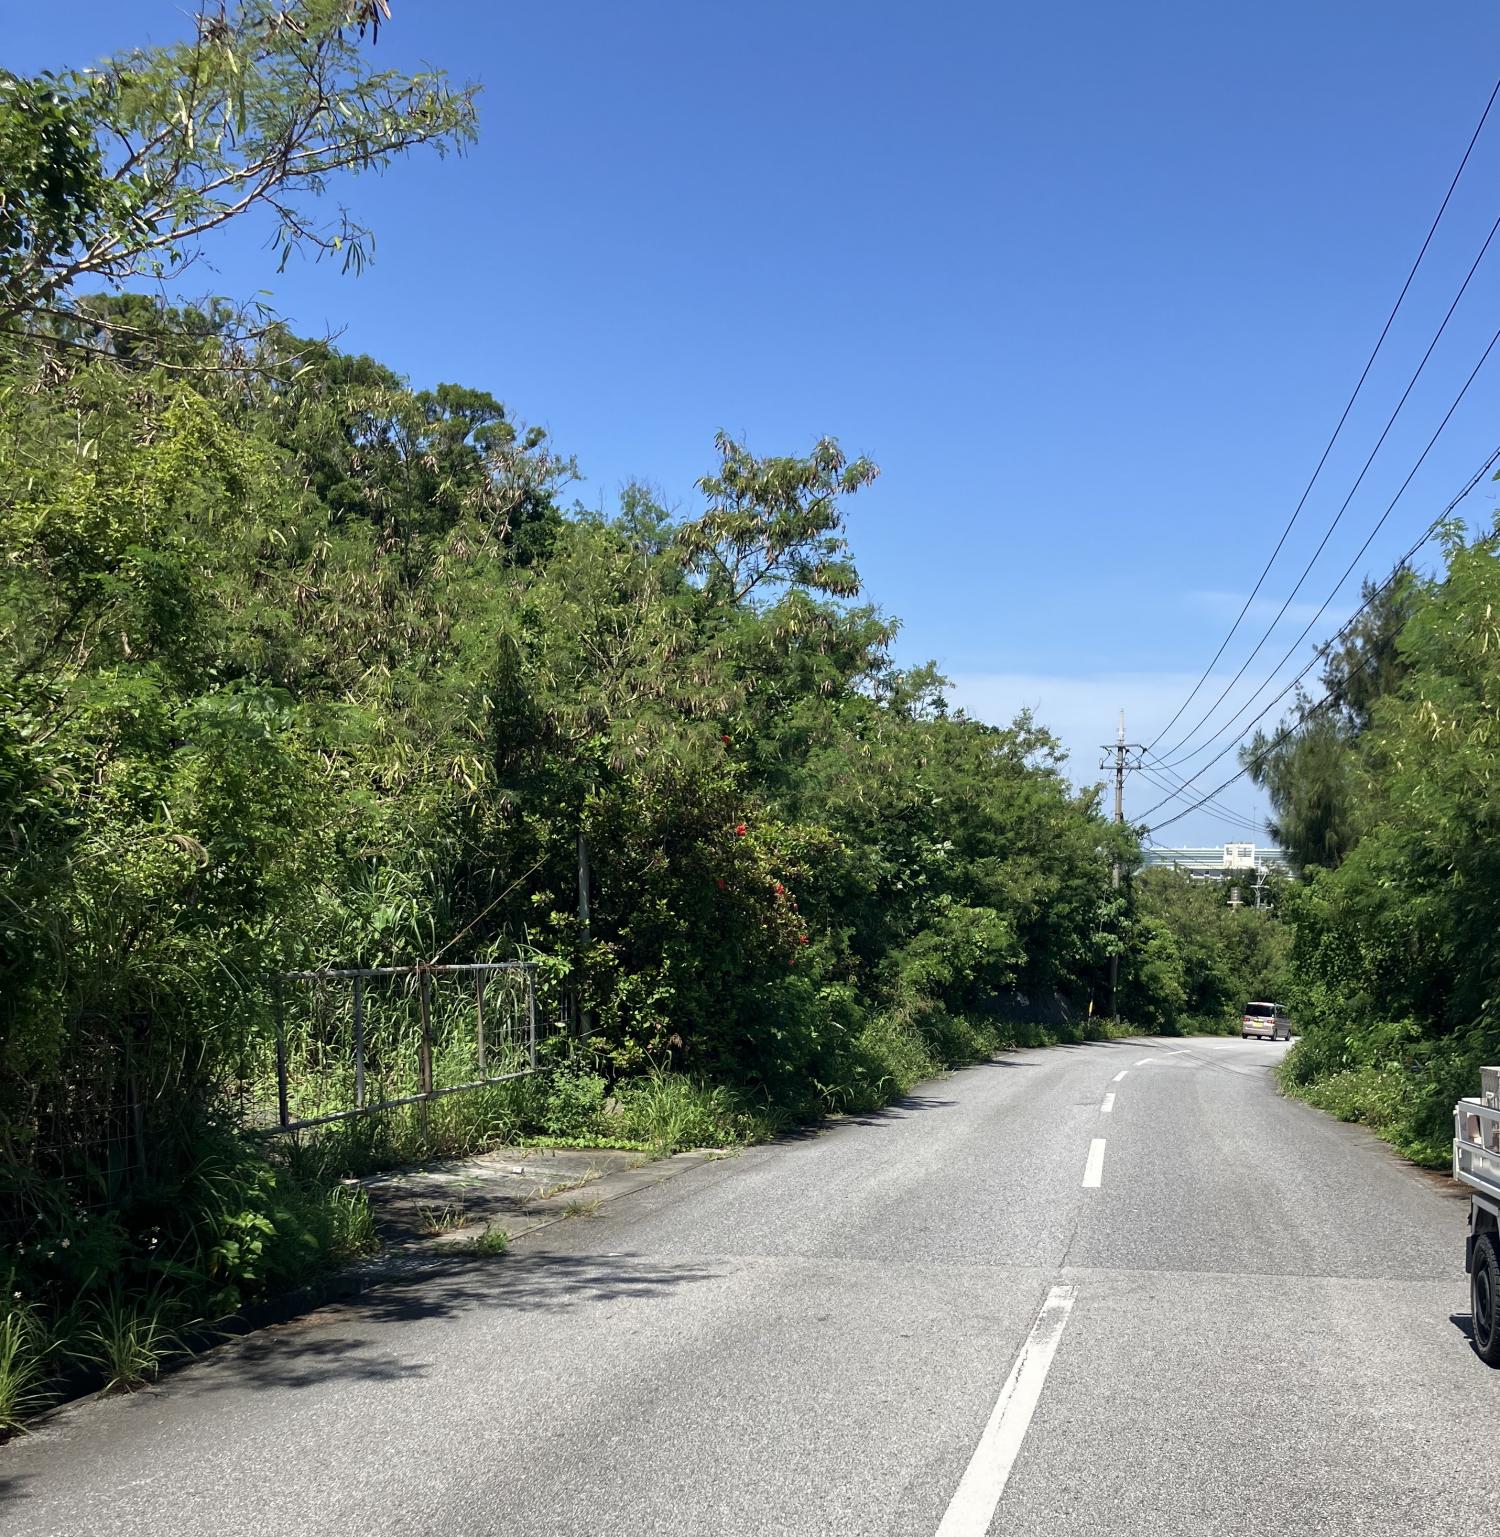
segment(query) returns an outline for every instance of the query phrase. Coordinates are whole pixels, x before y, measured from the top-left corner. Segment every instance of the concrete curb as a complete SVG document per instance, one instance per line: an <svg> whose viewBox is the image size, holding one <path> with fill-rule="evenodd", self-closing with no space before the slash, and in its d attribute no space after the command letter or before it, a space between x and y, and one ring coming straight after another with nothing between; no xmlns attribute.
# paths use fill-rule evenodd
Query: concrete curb
<svg viewBox="0 0 1500 1537"><path fill-rule="evenodd" d="M642 1165L605 1174L585 1184L538 1198L530 1204L528 1215L499 1224L473 1223L416 1244L404 1245L397 1253L414 1254L427 1250L456 1249L467 1253L466 1246L490 1231L492 1226L502 1226L511 1242L544 1228L582 1215L571 1208L581 1205L599 1207L641 1190L657 1186L705 1164L735 1156L732 1152L719 1149L694 1149Z"/></svg>

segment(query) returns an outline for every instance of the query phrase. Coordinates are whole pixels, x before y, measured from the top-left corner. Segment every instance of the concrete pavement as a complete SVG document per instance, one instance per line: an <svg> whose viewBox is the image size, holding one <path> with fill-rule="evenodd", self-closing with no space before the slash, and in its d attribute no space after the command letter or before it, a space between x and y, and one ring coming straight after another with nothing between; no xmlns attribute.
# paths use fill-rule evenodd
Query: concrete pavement
<svg viewBox="0 0 1500 1537"><path fill-rule="evenodd" d="M1228 1039L1113 1043L1017 1053L932 1083L891 1111L712 1164L521 1241L505 1259L477 1260L224 1347L146 1394L78 1406L0 1453L0 1530L18 1537L91 1533L532 1534L1014 1534L1363 1533L1423 1537L1470 1532L1488 1518L1496 1485L1488 1442L1500 1411L1500 1375L1480 1364L1465 1340L1464 1205L1366 1135L1276 1096L1268 1077L1281 1045Z"/></svg>

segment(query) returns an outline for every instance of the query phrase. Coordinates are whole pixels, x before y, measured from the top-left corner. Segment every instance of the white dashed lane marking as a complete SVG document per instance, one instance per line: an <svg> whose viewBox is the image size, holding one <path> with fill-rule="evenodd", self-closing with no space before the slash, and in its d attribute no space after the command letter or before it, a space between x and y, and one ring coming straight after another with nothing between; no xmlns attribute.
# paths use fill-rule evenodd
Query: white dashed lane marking
<svg viewBox="0 0 1500 1537"><path fill-rule="evenodd" d="M1053 1286L1007 1379L964 1474L939 1527L936 1537L985 1537L1025 1437L1076 1297L1074 1285Z"/></svg>

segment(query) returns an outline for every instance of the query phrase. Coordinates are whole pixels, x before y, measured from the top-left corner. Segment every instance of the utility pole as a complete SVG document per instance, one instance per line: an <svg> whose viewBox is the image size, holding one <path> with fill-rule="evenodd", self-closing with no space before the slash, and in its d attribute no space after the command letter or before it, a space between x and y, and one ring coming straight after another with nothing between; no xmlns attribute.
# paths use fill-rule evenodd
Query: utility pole
<svg viewBox="0 0 1500 1537"><path fill-rule="evenodd" d="M1131 744L1126 742L1125 713L1122 708L1115 743L1103 745L1102 751L1110 755L1099 764L1102 769L1114 769L1114 823L1124 824L1124 782L1127 771L1135 765L1130 762L1129 753L1143 751L1139 744ZM1117 1019L1117 1002L1119 959L1118 952L1110 956L1110 1018ZM1121 872L1118 858L1112 866L1112 889L1118 891L1121 881Z"/></svg>
<svg viewBox="0 0 1500 1537"><path fill-rule="evenodd" d="M591 872L588 843L581 825L577 837L578 883L578 912L583 950L586 954L591 941L591 923L590 900ZM586 1038L592 1033L592 1020L585 999L586 980L580 979L578 990L578 1026L581 1035Z"/></svg>

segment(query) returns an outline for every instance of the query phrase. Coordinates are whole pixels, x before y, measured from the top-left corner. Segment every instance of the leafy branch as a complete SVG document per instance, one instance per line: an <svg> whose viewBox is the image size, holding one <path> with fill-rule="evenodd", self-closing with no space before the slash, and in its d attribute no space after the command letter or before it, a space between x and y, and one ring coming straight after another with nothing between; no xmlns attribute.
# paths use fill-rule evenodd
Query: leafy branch
<svg viewBox="0 0 1500 1537"><path fill-rule="evenodd" d="M231 220L260 208L275 218L273 241L283 266L295 250L339 256L345 268L361 269L371 250L371 233L342 210L333 221L317 220L311 207L336 172L376 169L420 146L460 150L476 136L475 86L452 89L441 70L411 74L371 68L360 42L389 13L383 0L248 0L197 18L196 35L185 43L123 53L94 68L31 79L0 73L0 151L17 173L0 198L0 325L60 304L81 279L117 284L178 269L195 257L201 238Z"/></svg>

